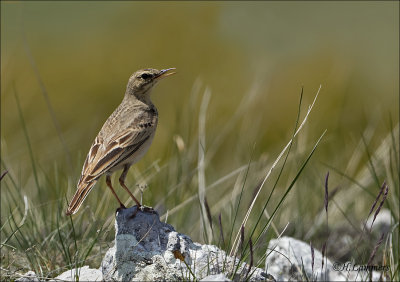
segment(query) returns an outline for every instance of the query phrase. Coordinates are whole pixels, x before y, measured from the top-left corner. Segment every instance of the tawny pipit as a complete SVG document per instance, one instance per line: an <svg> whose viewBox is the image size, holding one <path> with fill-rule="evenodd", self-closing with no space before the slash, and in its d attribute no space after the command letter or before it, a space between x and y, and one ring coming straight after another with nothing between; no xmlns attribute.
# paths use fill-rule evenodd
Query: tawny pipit
<svg viewBox="0 0 400 282"><path fill-rule="evenodd" d="M121 103L104 124L94 141L90 149L83 167L80 179L77 186L77 190L70 203L65 214L70 215L76 213L84 200L99 178L104 174L106 175L106 182L111 191L118 201L121 207L125 207L114 191L111 182L111 174L117 170L124 169L119 179L119 183L129 194L139 207L141 206L139 202L130 191L124 183L127 173L131 165L137 162L147 151L153 139L157 125L158 119L158 113L156 108L150 99L150 93L155 84L163 78L175 73L170 71L176 68L163 69L165 70L147 69L139 70L130 77L124 97Z"/></svg>

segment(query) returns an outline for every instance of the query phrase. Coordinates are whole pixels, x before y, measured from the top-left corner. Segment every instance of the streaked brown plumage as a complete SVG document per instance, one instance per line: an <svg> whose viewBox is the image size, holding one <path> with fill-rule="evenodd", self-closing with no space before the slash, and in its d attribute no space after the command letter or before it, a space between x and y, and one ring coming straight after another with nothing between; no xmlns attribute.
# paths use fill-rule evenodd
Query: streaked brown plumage
<svg viewBox="0 0 400 282"><path fill-rule="evenodd" d="M111 183L111 174L117 170L124 169L119 179L120 185L127 191L139 207L141 205L126 186L124 182L128 171L131 165L137 162L147 151L153 139L157 125L158 119L157 109L150 100L150 93L154 85L161 79L174 73L169 71L175 68L165 69L166 70L146 69L137 71L130 77L124 97L121 103L104 124L94 141L90 149L83 167L76 191L67 209L66 214L69 215L76 213L84 200L99 178L106 173L106 183L122 207L125 207L116 194Z"/></svg>

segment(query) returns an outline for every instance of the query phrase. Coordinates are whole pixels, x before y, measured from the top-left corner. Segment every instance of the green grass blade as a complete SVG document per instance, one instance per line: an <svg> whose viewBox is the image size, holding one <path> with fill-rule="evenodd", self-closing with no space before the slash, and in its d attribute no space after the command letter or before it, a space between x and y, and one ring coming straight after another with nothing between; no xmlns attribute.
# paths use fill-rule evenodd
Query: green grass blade
<svg viewBox="0 0 400 282"><path fill-rule="evenodd" d="M261 235L269 224L271 220L272 220L285 199L294 186L294 185L310 160L319 144L326 132L326 129L321 136L320 136L309 155L300 168L298 172L287 189L275 208L267 222L263 227L262 230L256 239L254 245L256 245L261 237ZM248 254L247 252L246 256L246 258Z"/></svg>
<svg viewBox="0 0 400 282"><path fill-rule="evenodd" d="M37 171L36 167L32 148L29 136L24 118L22 112L19 99L14 84L14 93L18 111L19 116L23 131L26 141L28 149L32 167L34 177L37 188L39 192L41 191L39 183Z"/></svg>
<svg viewBox="0 0 400 282"><path fill-rule="evenodd" d="M291 151L292 146L294 142L291 142L291 143L285 156L284 161L278 175L276 180L267 200L264 205L262 210L261 211L257 220L253 227L250 235L249 238L252 238L259 223L263 215L264 210L266 210L268 204L276 188L281 176L286 164L289 155ZM297 130L299 121L300 119L301 107L303 96L303 87L300 94L300 98L296 120L291 140L294 140L295 134ZM245 250L247 248L247 244L246 246Z"/></svg>
<svg viewBox="0 0 400 282"><path fill-rule="evenodd" d="M365 150L367 154L369 165L370 163L370 170L373 177L378 188L380 188L380 183L379 178L376 171L372 158L372 157L368 149L368 146L365 139L364 135L362 133L362 140L365 147Z"/></svg>

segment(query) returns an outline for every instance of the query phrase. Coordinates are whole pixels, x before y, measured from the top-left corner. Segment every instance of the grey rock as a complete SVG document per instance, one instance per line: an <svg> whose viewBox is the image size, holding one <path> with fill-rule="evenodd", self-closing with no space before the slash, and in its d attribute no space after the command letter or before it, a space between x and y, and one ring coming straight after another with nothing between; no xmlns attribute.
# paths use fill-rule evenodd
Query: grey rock
<svg viewBox="0 0 400 282"><path fill-rule="evenodd" d="M238 266L239 260L229 256L223 251L213 245L204 245L194 242L186 235L176 232L173 226L160 221L158 213L151 209L147 208L142 211L135 206L128 209L122 209L117 212L115 223L116 232L114 246L107 251L99 269L91 269L85 265L77 270L80 281L139 281L170 280L229 281L232 276L235 281L247 280L252 281L296 281L300 280L321 281L359 281L370 280L368 271L356 271L362 267L350 262L333 263L328 259L324 258L324 267L322 267L322 253L314 249L314 266L312 267L311 249L309 244L289 237L283 237L269 242L265 266L265 270L253 267L249 271L249 265L242 263ZM75 268L65 272L55 278L56 280L75 281ZM15 281L41 281L33 271L29 271ZM381 272L372 271L372 281L385 280ZM374 227L382 223L387 225L387 216L384 221L377 218ZM239 270L233 275L233 270L237 268ZM386 215L383 210L381 215ZM247 277L250 272L252 277Z"/></svg>
<svg viewBox="0 0 400 282"><path fill-rule="evenodd" d="M22 277L15 280L15 281L20 282L38 282L40 281L37 276L35 272L33 271L29 271L25 273Z"/></svg>
<svg viewBox="0 0 400 282"><path fill-rule="evenodd" d="M104 280L130 281L179 280L187 280L202 279L207 276L221 273L225 262L225 274L230 278L232 269L240 262L226 255L225 252L212 245L203 245L194 242L186 235L176 232L173 226L160 221L158 213L151 209L139 210L135 206L128 209L122 209L117 212L115 224L116 233L114 246L108 250L102 262L101 267ZM266 275L262 269L252 267L250 272L254 274L248 280L266 280ZM244 279L248 271L248 265L242 262L233 280Z"/></svg>
<svg viewBox="0 0 400 282"><path fill-rule="evenodd" d="M318 281L364 281L369 280L368 272L364 271L354 271L355 264L350 262L338 263L333 263L325 257L324 268L322 268L322 254L318 250L314 250L314 268L312 268L312 258L310 245L296 239L288 237L282 237L275 240L271 240L268 247L267 256L265 265L266 271L279 281L297 281L301 280ZM373 271L372 276L372 281L378 281L381 275L378 271Z"/></svg>
<svg viewBox="0 0 400 282"><path fill-rule="evenodd" d="M56 280L69 281L76 281L76 275L74 274L78 273L79 281L102 281L103 276L101 271L98 269L92 269L88 267L90 266L84 266L82 267L77 269L73 269L66 271L55 278Z"/></svg>
<svg viewBox="0 0 400 282"><path fill-rule="evenodd" d="M200 280L201 281L233 281L231 280L225 276L226 275L221 273L219 274L209 275Z"/></svg>

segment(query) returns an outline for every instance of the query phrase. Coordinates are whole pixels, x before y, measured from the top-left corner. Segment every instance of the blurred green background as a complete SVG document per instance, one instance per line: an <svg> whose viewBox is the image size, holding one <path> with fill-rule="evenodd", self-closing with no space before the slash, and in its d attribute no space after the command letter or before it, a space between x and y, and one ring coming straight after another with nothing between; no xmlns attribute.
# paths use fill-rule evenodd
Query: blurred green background
<svg viewBox="0 0 400 282"><path fill-rule="evenodd" d="M375 150L397 123L399 112L399 5L398 1L322 2L238 2L175 2L103 1L95 2L73 1L63 2L1 1L1 159L35 205L41 205L34 184L28 149L17 110L15 92L18 95L38 170L52 175L56 169L63 185L54 186L46 201L72 196L86 154L101 125L122 99L129 75L140 68L177 68L178 74L160 83L153 93L153 101L159 109L160 121L153 144L147 155L136 166L138 172L146 170L157 160L161 167L177 154L174 136L181 136L186 145L197 142L197 126L201 97L208 86L211 92L206 125L206 151L218 137L221 129L232 120L235 125L215 149L206 170L208 185L248 161L254 144L254 159L269 158L269 165L291 137L296 117L301 89L304 85L303 114L321 84L321 92L304 132L303 143L308 151L324 129L328 131L314 158L315 164L326 163L334 167L345 170L361 139L362 134L366 134L371 151ZM156 195L162 181L154 180L150 187L146 204L155 206L164 195ZM252 90L257 92L239 119L233 120L238 107L248 99ZM321 166L319 171L309 175L321 183L319 197L323 195L324 175L328 169ZM88 198L89 203L102 196L106 188L102 180ZM45 88L57 121L52 118L35 71L36 68ZM178 204L186 197L184 191L162 207L164 212ZM190 232L192 227L187 219L182 232ZM64 148L54 124L59 123L60 133L65 143ZM191 195L197 193L196 183L190 182ZM108 210L113 210L117 203L110 200ZM128 179L131 184L137 182L133 174ZM352 172L365 166L361 161ZM209 198L211 206L220 198Z"/></svg>

